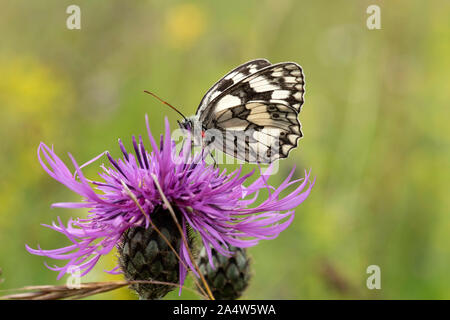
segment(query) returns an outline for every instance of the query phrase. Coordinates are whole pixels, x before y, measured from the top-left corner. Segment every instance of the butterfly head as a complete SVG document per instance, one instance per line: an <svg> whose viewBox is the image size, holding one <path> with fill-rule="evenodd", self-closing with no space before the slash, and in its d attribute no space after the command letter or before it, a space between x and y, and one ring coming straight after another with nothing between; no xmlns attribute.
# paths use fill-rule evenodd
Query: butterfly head
<svg viewBox="0 0 450 320"><path fill-rule="evenodd" d="M180 128L183 129L193 132L198 126L199 125L199 121L198 116L192 116L190 117L185 118L181 121L178 121Z"/></svg>
<svg viewBox="0 0 450 320"><path fill-rule="evenodd" d="M203 140L205 136L206 129L202 127L201 123L197 114L194 116L188 117L183 119L182 121L178 121L180 128L189 131L190 134L193 140L194 145L200 146L203 144Z"/></svg>

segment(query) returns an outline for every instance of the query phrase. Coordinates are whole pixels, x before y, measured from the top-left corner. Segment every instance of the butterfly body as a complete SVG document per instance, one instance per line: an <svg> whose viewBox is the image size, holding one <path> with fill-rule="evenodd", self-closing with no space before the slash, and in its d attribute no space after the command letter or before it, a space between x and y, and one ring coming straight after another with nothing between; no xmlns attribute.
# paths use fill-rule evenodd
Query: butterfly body
<svg viewBox="0 0 450 320"><path fill-rule="evenodd" d="M205 147L213 147L244 161L252 163L269 163L281 158L287 157L290 151L297 146L297 142L302 136L301 125L297 117L303 104L304 86L304 77L301 66L292 62L273 64L264 59L250 61L232 70L209 89L200 103L195 115L180 122L180 127L194 133L194 141Z"/></svg>

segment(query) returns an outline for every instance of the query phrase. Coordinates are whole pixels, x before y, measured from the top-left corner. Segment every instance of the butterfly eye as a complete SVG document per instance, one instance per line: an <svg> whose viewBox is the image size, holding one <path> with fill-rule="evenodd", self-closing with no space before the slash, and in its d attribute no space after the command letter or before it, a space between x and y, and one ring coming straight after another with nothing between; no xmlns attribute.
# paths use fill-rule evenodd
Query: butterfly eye
<svg viewBox="0 0 450 320"><path fill-rule="evenodd" d="M191 131L191 123L188 121L184 121L180 123L181 127L189 131Z"/></svg>

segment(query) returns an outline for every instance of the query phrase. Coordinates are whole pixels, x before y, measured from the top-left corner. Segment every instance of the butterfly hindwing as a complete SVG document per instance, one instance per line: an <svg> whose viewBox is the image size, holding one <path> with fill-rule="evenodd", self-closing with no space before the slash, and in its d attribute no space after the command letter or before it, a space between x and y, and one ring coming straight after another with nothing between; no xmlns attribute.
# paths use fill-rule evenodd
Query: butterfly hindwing
<svg viewBox="0 0 450 320"><path fill-rule="evenodd" d="M269 101L252 101L243 105L233 107L222 111L218 113L213 126L221 130L223 135L232 135L236 136L236 140L229 144L232 138L226 137L224 145L220 145L220 138L215 143L215 147L239 159L249 162L257 162L262 163L271 162L279 158L287 157L291 149L296 148L298 139L302 137L301 129L296 110L284 104L277 103L276 101L271 100Z"/></svg>

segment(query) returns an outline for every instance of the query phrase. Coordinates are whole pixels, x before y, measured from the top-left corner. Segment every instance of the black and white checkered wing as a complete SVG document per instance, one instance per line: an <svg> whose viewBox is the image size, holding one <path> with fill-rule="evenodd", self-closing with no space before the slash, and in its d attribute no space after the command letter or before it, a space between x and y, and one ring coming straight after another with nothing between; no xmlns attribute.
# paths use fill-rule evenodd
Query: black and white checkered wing
<svg viewBox="0 0 450 320"><path fill-rule="evenodd" d="M237 77L238 81L232 83L219 93L210 93L210 97L214 97L208 103L203 112L198 113L200 120L207 129L214 128L222 131L225 135L224 142L214 141L215 147L220 148L228 154L248 162L257 163L264 163L271 162L279 158L286 158L290 151L297 146L298 139L302 138L301 125L297 117L303 103L304 85L304 76L300 66L291 62L263 66L244 76L240 75Z"/></svg>
<svg viewBox="0 0 450 320"><path fill-rule="evenodd" d="M199 114L206 114L210 112L211 102L218 96L224 92L229 88L251 74L253 74L257 71L265 67L270 66L270 62L265 59L256 59L243 64L237 67L228 73L224 76L207 91L200 103L196 113Z"/></svg>

